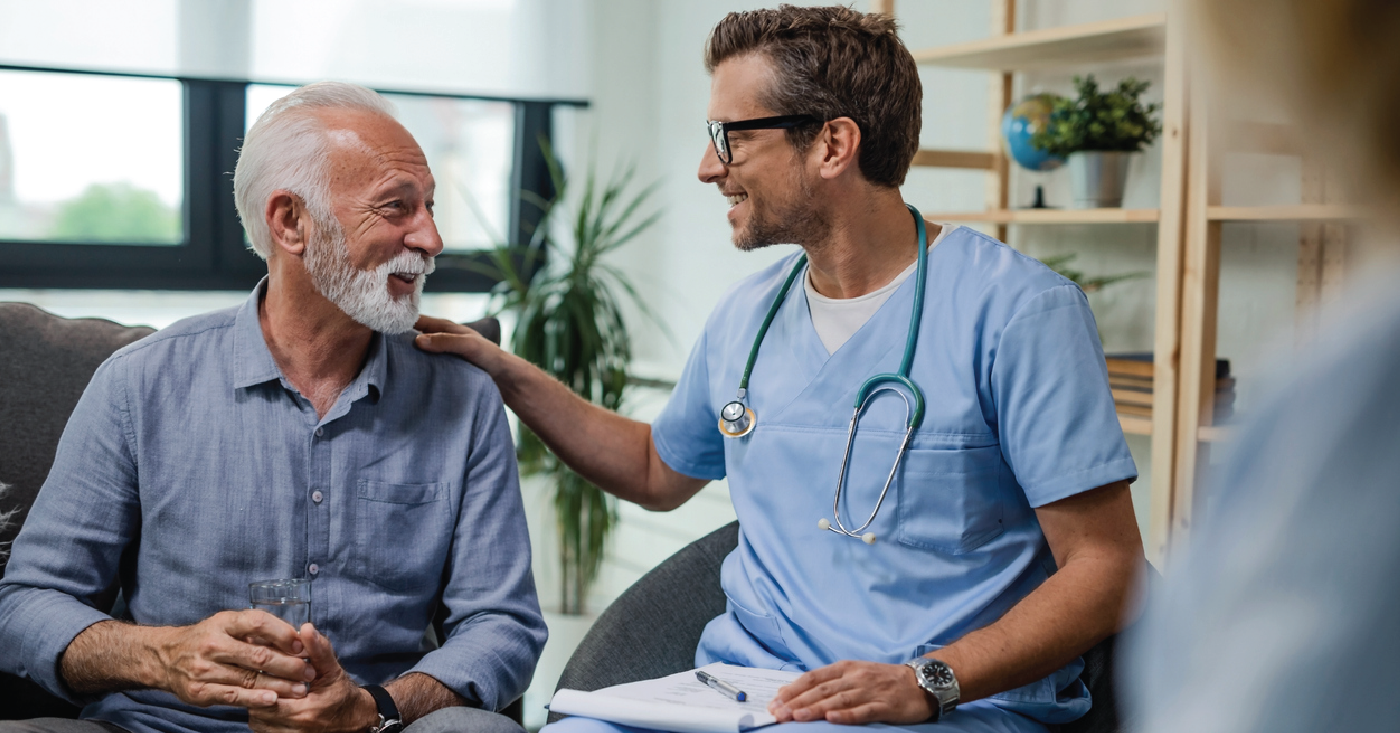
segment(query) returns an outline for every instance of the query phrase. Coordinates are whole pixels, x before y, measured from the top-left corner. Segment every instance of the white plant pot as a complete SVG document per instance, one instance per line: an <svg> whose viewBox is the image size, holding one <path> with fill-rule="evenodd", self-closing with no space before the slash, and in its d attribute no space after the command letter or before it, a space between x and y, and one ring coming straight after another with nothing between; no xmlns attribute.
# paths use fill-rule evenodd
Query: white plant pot
<svg viewBox="0 0 1400 733"><path fill-rule="evenodd" d="M1128 168L1133 152L1111 151L1081 151L1069 154L1068 161L1074 208L1081 209L1121 207L1126 185Z"/></svg>

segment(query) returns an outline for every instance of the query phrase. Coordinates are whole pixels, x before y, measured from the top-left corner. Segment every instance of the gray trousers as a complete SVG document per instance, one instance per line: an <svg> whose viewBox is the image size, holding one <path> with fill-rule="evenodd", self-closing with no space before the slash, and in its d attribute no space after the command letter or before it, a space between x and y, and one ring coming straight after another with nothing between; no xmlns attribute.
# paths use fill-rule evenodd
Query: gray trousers
<svg viewBox="0 0 1400 733"><path fill-rule="evenodd" d="M449 707L434 712L414 722L405 728L404 733L523 733L523 728L508 718L497 713L465 707ZM0 721L0 733L127 733L124 729L108 722L96 720L76 720L57 718L38 718L28 720Z"/></svg>

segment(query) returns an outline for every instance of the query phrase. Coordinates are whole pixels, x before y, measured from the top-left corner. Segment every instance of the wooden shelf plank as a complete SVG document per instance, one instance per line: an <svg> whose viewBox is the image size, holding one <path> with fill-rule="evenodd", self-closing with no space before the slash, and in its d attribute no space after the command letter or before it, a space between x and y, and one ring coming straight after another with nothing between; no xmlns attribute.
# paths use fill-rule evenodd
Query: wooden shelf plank
<svg viewBox="0 0 1400 733"><path fill-rule="evenodd" d="M1156 223L1160 218L1160 209L1132 209L1108 208L1104 209L1022 209L949 212L927 212L926 217L935 222L1009 224L1091 224Z"/></svg>
<svg viewBox="0 0 1400 733"><path fill-rule="evenodd" d="M1207 218L1212 221L1354 221L1370 218L1366 208L1357 206L1328 204L1299 204L1301 205L1243 207L1213 206L1207 207Z"/></svg>
<svg viewBox="0 0 1400 733"><path fill-rule="evenodd" d="M913 53L916 63L944 67L1008 71L1159 56L1164 52L1166 13L1146 15L997 36L967 43L918 50Z"/></svg>
<svg viewBox="0 0 1400 733"><path fill-rule="evenodd" d="M1002 156L998 153L978 151L929 149L920 149L916 153L911 165L925 167L995 171L1000 164Z"/></svg>
<svg viewBox="0 0 1400 733"><path fill-rule="evenodd" d="M1209 426L1199 426L1197 434L1198 440L1202 442L1213 443L1219 443L1228 441L1234 436L1234 427L1227 425L1211 425Z"/></svg>
<svg viewBox="0 0 1400 733"><path fill-rule="evenodd" d="M1147 417L1118 414L1122 429L1125 434L1144 435L1152 435L1152 419Z"/></svg>

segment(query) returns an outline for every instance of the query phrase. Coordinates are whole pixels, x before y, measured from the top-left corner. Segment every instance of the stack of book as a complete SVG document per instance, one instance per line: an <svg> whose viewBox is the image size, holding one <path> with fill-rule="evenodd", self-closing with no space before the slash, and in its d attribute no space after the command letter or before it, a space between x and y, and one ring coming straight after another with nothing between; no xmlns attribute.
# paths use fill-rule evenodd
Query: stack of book
<svg viewBox="0 0 1400 733"><path fill-rule="evenodd" d="M1107 354L1106 358L1109 380L1117 412L1121 414L1147 418L1152 417L1153 387L1153 355L1149 352ZM1230 376L1229 361L1217 358L1213 424L1224 422L1232 415L1235 396L1235 379Z"/></svg>

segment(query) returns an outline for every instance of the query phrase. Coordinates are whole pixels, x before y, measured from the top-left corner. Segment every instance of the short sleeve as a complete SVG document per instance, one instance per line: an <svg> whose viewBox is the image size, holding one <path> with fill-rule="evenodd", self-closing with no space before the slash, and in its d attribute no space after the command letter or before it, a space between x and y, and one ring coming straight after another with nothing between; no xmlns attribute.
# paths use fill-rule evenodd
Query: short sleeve
<svg viewBox="0 0 1400 733"><path fill-rule="evenodd" d="M718 416L710 398L710 381L707 361L708 341L707 334L703 332L691 353L677 386L662 413L652 424L652 440L661 459L673 470L697 479L716 480L723 479L726 475L723 439L718 430Z"/></svg>
<svg viewBox="0 0 1400 733"><path fill-rule="evenodd" d="M1115 411L1096 325L1083 292L1071 283L1044 290L1017 310L1001 333L990 374L1002 452L1033 508L1039 507L1106 484L1136 478L1137 472Z"/></svg>

